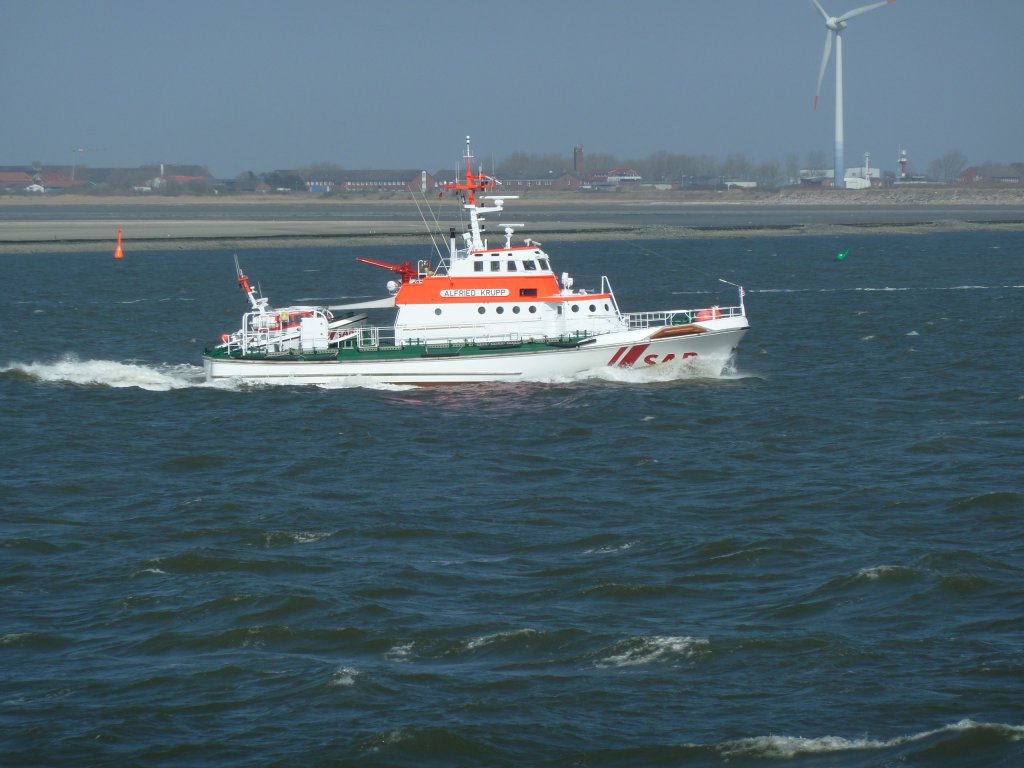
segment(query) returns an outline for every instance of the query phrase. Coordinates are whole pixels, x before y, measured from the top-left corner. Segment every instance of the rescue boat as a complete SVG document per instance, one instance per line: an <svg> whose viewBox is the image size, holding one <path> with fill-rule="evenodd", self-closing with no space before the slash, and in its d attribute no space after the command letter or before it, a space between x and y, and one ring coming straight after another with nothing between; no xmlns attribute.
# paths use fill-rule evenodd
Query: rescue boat
<svg viewBox="0 0 1024 768"><path fill-rule="evenodd" d="M236 259L237 282L251 304L239 330L221 335L221 343L205 350L202 357L207 381L231 379L296 384L326 384L346 379L398 384L438 384L562 380L612 368L629 369L674 366L704 376L720 376L749 327L742 287L737 285L738 305L636 312L621 312L607 276L596 291L577 289L568 273L557 274L547 253L529 237L514 245L517 224L503 224L504 242L490 243L484 235L486 214L503 214L505 201L518 196L477 194L497 189L497 180L473 169L470 142L467 136L465 180L444 186L458 193L468 216L468 229L459 236L451 227L446 255L441 249L435 262L427 259L395 265L357 256L357 261L393 272L385 299L341 306L298 305L272 309L267 298L257 295ZM393 308L393 325L370 325L363 310Z"/></svg>

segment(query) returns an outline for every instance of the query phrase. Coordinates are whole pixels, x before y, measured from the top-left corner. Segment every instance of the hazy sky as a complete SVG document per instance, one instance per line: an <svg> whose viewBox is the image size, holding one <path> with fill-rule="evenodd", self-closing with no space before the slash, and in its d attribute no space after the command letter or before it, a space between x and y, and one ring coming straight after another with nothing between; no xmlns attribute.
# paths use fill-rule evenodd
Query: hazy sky
<svg viewBox="0 0 1024 768"><path fill-rule="evenodd" d="M808 0L182 0L0 0L0 164L44 163L123 167L156 162L205 164L218 177L327 162L350 168L438 168L454 166L470 133L479 158L501 158L514 151L571 153L572 145L635 159L659 150L724 157L738 151L757 162L820 150L832 158L835 77L830 66L817 112L811 110L826 28ZM970 163L1024 160L1024 0L901 0L852 20L844 36L846 165L854 165L870 150L873 166L894 170L899 148L908 148L912 168L923 172L930 160L950 150L962 151ZM870 0L820 0L836 16Z"/></svg>

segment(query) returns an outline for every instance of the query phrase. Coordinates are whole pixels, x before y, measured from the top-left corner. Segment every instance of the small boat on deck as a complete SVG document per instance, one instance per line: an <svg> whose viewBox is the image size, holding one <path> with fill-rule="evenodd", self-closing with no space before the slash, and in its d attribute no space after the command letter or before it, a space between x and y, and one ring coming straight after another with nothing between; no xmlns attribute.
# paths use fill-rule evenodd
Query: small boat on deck
<svg viewBox="0 0 1024 768"><path fill-rule="evenodd" d="M239 330L221 335L221 343L204 351L202 358L207 381L231 379L296 384L324 384L346 379L398 384L448 384L550 380L583 375L605 368L643 368L672 365L690 365L703 376L720 376L748 328L743 289L738 285L738 305L622 313L606 275L598 291L575 290L571 276L555 272L548 254L531 238L512 243L519 224L503 224L504 242L490 243L484 236L485 214L503 214L505 201L518 196L477 194L495 189L498 181L472 169L473 158L467 136L465 180L445 186L460 193L470 223L460 238L452 227L447 252L436 259L396 265L359 257L357 261L392 271L396 277L388 282L388 296L379 300L342 306L297 305L271 309L268 298L258 296L236 260L237 279L250 304ZM393 325L369 325L364 310L394 308Z"/></svg>

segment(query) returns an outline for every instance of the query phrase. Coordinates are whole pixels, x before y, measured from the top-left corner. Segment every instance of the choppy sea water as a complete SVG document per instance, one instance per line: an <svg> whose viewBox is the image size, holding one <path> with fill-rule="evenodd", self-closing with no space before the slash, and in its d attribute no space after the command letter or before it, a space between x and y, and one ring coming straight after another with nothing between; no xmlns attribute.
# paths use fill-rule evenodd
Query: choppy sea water
<svg viewBox="0 0 1024 768"><path fill-rule="evenodd" d="M596 288L607 273L625 311L732 303L732 289L717 278L745 284L752 326L729 373L718 379L617 372L564 381L446 388L206 386L197 359L202 346L237 326L244 304L225 252L61 254L3 257L8 317L0 358L0 752L3 765L278 766L344 765L757 766L1013 766L1024 764L1024 388L1020 372L1024 301L1024 234L974 234L550 245L555 267ZM354 250L240 251L243 266L274 300L377 298L389 273L353 263ZM359 250L387 262L423 257L419 248Z"/></svg>

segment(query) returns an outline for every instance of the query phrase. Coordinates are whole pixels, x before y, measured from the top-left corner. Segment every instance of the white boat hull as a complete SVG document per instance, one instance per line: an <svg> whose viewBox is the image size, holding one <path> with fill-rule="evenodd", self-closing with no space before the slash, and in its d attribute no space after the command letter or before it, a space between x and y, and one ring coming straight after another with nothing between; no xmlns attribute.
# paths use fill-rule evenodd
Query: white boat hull
<svg viewBox="0 0 1024 768"><path fill-rule="evenodd" d="M576 347L522 351L506 350L498 352L443 356L435 355L386 359L370 356L360 361L358 353L339 359L313 360L203 357L207 381L230 380L290 384L321 384L358 379L381 383L418 385L484 382L539 381L571 377L606 368L645 368L662 365L687 365L702 376L719 376L748 328L744 317L741 322L718 321L708 324L722 327L692 334L654 338L659 334L649 329L612 333L597 337L593 342Z"/></svg>

